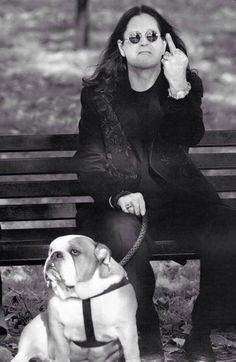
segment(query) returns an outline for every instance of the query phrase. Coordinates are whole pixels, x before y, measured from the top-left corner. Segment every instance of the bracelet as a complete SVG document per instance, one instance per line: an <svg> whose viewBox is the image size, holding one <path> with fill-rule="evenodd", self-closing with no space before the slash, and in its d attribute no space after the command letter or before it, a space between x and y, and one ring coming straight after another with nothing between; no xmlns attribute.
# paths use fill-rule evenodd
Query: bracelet
<svg viewBox="0 0 236 362"><path fill-rule="evenodd" d="M179 100L177 99L182 99L189 93L191 89L191 85L190 82L187 82L185 88L181 90L176 91L176 90L170 87L168 90L169 97L173 98Z"/></svg>

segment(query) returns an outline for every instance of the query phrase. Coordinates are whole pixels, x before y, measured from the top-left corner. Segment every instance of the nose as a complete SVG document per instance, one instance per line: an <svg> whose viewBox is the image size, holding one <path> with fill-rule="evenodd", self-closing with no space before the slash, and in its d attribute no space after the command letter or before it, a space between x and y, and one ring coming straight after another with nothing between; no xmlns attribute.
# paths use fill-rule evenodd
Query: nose
<svg viewBox="0 0 236 362"><path fill-rule="evenodd" d="M147 37L143 34L141 37L140 41L140 45L143 46L147 45L148 43Z"/></svg>
<svg viewBox="0 0 236 362"><path fill-rule="evenodd" d="M55 260L58 259L63 258L63 256L62 252L58 251L56 251L52 254L51 259L51 260Z"/></svg>

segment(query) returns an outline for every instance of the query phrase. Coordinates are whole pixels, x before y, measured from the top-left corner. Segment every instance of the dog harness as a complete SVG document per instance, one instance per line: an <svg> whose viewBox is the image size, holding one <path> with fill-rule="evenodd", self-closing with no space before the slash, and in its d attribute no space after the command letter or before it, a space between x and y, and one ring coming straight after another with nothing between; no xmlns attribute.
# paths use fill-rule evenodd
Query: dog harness
<svg viewBox="0 0 236 362"><path fill-rule="evenodd" d="M113 291L122 287L126 285L131 284L130 283L127 277L123 277L123 279L118 283L116 283L112 285L104 291L101 293L90 298L83 300L82 299L82 304L84 321L86 337L86 341L74 341L72 342L81 347L86 347L88 348L93 347L97 347L102 346L111 342L112 341L97 341L95 335L93 322L92 318L91 307L91 299L95 298Z"/></svg>

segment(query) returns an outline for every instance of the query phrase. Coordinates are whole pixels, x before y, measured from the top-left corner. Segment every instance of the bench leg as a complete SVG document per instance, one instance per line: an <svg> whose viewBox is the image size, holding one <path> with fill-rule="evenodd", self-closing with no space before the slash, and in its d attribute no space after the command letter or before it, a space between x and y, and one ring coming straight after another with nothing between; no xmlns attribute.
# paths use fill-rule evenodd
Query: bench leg
<svg viewBox="0 0 236 362"><path fill-rule="evenodd" d="M0 341L6 337L7 335L7 325L6 325L4 312L2 304L2 285L1 272L0 274Z"/></svg>

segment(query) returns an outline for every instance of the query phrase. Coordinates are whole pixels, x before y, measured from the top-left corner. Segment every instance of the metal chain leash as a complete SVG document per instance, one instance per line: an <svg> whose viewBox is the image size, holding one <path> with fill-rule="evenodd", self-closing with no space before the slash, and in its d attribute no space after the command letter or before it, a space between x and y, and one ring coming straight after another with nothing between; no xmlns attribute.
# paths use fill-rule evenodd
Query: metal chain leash
<svg viewBox="0 0 236 362"><path fill-rule="evenodd" d="M123 266L125 266L137 252L141 245L144 240L145 234L146 234L148 221L147 214L145 214L142 218L142 222L140 232L136 241L133 246L132 246L128 252L124 257L119 263Z"/></svg>

